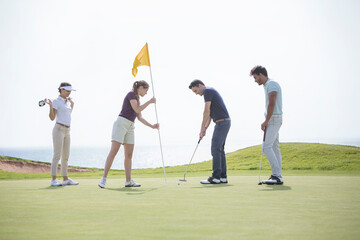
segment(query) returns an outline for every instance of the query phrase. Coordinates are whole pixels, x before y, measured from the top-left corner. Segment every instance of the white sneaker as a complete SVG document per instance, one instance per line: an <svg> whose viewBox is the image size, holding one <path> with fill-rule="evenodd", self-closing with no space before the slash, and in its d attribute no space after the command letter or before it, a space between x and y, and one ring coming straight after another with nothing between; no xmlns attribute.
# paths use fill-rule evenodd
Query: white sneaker
<svg viewBox="0 0 360 240"><path fill-rule="evenodd" d="M102 177L98 185L100 188L105 188L106 180L106 178Z"/></svg>
<svg viewBox="0 0 360 240"><path fill-rule="evenodd" d="M125 187L139 187L142 185L138 184L131 179L129 182L125 182Z"/></svg>
<svg viewBox="0 0 360 240"><path fill-rule="evenodd" d="M228 183L227 178L220 178L220 183Z"/></svg>
<svg viewBox="0 0 360 240"><path fill-rule="evenodd" d="M64 181L63 180L62 185L78 185L79 183L78 182L74 182L72 179L68 178L69 179Z"/></svg>
<svg viewBox="0 0 360 240"><path fill-rule="evenodd" d="M62 184L56 179L51 181L51 186L62 186Z"/></svg>
<svg viewBox="0 0 360 240"><path fill-rule="evenodd" d="M214 177L210 177L206 180L203 180L199 182L202 184L219 184L221 183L220 179L212 178Z"/></svg>

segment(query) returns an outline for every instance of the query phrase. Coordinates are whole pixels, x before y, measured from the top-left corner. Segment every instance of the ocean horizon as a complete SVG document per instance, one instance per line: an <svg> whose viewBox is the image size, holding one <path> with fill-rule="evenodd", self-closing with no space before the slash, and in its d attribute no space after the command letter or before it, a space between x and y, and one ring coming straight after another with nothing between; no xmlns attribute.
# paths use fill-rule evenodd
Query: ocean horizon
<svg viewBox="0 0 360 240"><path fill-rule="evenodd" d="M69 166L85 167L90 168L104 168L105 162L111 146L89 147L77 147L75 146L70 148ZM132 162L132 168L135 169L154 168L163 167L160 146L139 146L135 145ZM51 163L53 155L53 147L42 147L40 148L0 148L0 156L7 156L42 162ZM184 145L180 146L163 146L164 166L175 166L188 164L196 146L188 145ZM211 159L210 146L203 144L198 147L193 159L191 163L196 163L206 161ZM124 170L124 149L122 146L115 158L111 169Z"/></svg>
<svg viewBox="0 0 360 240"><path fill-rule="evenodd" d="M110 146L90 147L82 147L74 146L70 148L69 166L73 166L91 168L104 168L106 158L110 149ZM155 146L147 146L135 145L133 156L132 169L158 168L163 166L160 147L159 145ZM51 147L30 147L26 148L0 148L0 156L7 156L48 163L52 162L53 148ZM192 145L180 145L176 146L172 145L166 145L162 147L163 153L165 167L170 166L174 166L187 165L189 162L197 144ZM192 163L197 163L212 160L210 143L200 143L194 156ZM248 142L234 143L225 144L225 152L228 153L260 144L257 142ZM360 147L360 139L356 140L346 140L316 141L301 141L305 142L346 145ZM114 161L111 169L122 170L124 169L124 151L122 146L114 160Z"/></svg>

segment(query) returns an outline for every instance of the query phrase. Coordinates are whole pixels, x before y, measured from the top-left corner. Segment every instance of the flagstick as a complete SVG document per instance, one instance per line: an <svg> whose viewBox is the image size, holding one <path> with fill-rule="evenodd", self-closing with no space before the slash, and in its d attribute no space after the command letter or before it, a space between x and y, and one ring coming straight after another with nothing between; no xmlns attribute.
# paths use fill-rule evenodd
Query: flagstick
<svg viewBox="0 0 360 240"><path fill-rule="evenodd" d="M158 133L160 145L161 154L163 167L164 172L165 182L167 184L166 174L165 170L163 154L161 138L160 133L159 127L158 129ZM152 85L153 97L155 97L154 85L153 82L152 75L151 66L149 66L150 70L151 81ZM155 108L156 118L156 122L159 123L158 121L158 117L156 104L154 104Z"/></svg>

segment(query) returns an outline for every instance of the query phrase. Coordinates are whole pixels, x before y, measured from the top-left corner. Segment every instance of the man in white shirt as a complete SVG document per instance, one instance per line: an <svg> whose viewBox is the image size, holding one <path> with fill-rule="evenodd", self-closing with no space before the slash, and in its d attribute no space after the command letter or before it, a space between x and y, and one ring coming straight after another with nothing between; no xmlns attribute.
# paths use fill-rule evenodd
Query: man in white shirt
<svg viewBox="0 0 360 240"><path fill-rule="evenodd" d="M265 121L261 125L261 130L266 131L265 136L265 140L263 144L263 150L271 166L272 174L269 179L262 182L262 183L267 184L283 184L282 171L282 162L281 155L279 147L279 131L282 124L282 94L280 85L276 82L268 78L267 71L264 67L260 66L256 66L250 71L250 76L254 77L256 83L260 85L264 85L265 96L266 98L266 102Z"/></svg>

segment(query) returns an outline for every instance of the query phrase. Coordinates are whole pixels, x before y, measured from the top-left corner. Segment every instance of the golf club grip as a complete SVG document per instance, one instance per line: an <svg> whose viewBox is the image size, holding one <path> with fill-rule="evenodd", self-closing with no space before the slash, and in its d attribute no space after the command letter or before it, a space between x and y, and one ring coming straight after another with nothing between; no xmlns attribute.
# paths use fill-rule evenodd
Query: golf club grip
<svg viewBox="0 0 360 240"><path fill-rule="evenodd" d="M266 135L266 131L267 127L265 127L264 132L263 138L263 142L265 142Z"/></svg>
<svg viewBox="0 0 360 240"><path fill-rule="evenodd" d="M200 143L201 139L199 139L198 144Z"/></svg>

